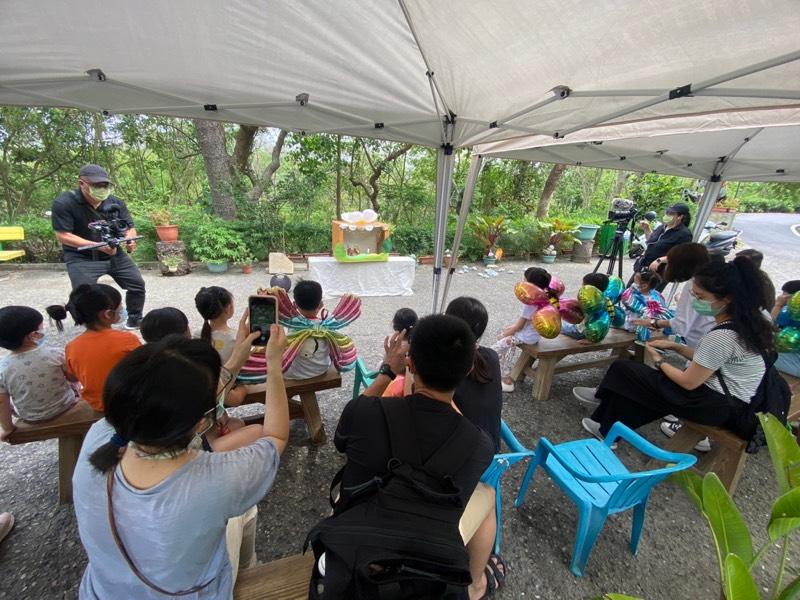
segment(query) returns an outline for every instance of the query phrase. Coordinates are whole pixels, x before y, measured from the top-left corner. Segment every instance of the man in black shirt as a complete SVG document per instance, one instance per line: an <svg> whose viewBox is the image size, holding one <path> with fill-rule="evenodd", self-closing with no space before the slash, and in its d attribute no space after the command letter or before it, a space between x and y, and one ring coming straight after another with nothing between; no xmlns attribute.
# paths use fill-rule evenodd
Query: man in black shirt
<svg viewBox="0 0 800 600"><path fill-rule="evenodd" d="M685 203L676 203L667 209L665 222L649 235L645 252L641 258L634 263L634 272L648 268L652 271L662 273L666 265L666 254L672 247L692 241L692 233L689 227L691 220L689 208ZM658 288L660 292L667 285L665 283ZM633 276L627 284L632 284Z"/></svg>
<svg viewBox="0 0 800 600"><path fill-rule="evenodd" d="M136 244L134 239L125 243L125 253L119 248L104 246L90 250L79 250L79 248L102 241L99 232L88 227L91 222L116 219L127 228L124 238L132 238L137 236L133 221L124 202L111 194L111 183L107 172L100 165L88 164L79 170L78 189L64 192L54 200L52 207L52 224L56 237L62 244L65 262L73 289L84 283L93 284L101 275L110 275L119 286L126 290L126 306L128 313L126 329L137 329L141 320L145 299L145 284L137 267L128 255L135 250Z"/></svg>
<svg viewBox="0 0 800 600"><path fill-rule="evenodd" d="M347 404L342 413L335 435L334 443L338 451L346 454L347 461L342 476L340 501L347 503L349 490L385 474L392 451L387 426L380 403L381 394L398 373L405 371L407 349L409 370L414 376L414 393L394 401L407 403L411 411L420 457L423 463L447 441L461 421L465 420L453 403L454 390L473 366L476 339L463 319L444 315L433 315L421 319L414 328L410 348L404 341L404 332L397 333L385 342L386 356L376 379L363 395ZM494 496L487 494L484 486L476 488L480 478L493 458L494 446L488 436L470 424L478 433L478 442L463 465L450 474L460 493L465 509L461 528L463 537L473 537L467 544L473 583L470 587L470 597L481 597L487 586L486 569L493 542L496 524L494 512ZM465 526L465 520L474 522Z"/></svg>

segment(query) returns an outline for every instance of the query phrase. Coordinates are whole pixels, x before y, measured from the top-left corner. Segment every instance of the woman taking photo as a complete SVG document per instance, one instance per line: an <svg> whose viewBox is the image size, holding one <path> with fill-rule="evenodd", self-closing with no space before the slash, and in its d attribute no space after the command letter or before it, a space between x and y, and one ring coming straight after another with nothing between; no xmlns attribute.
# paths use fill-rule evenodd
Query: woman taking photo
<svg viewBox="0 0 800 600"><path fill-rule="evenodd" d="M738 432L738 425L765 372L764 356L772 347L772 327L759 307L763 296L763 278L751 261L738 256L733 262L722 264L710 263L698 270L693 279L691 291L693 309L700 314L713 317L717 325L703 336L695 349L667 340L656 340L647 344L647 351L656 369L628 360L617 360L612 364L595 393L600 403L590 418L583 419L583 428L602 440L615 421L619 421L634 429L669 414L703 424L728 428ZM666 362L658 350L676 352L690 361L686 369L682 370Z"/></svg>
<svg viewBox="0 0 800 600"><path fill-rule="evenodd" d="M110 373L104 388L105 418L91 426L83 445L74 476L74 500L80 536L89 560L80 588L80 598L161 598L179 595L194 598L231 598L234 578L226 545L226 523L256 505L271 488L288 436L288 406L280 368L286 338L281 327L273 325L266 351L268 370L264 423L239 429L226 436L230 446L242 446L226 452L202 452L202 435L214 426L221 357L207 342L172 336L129 353ZM247 336L247 345L256 336Z"/></svg>

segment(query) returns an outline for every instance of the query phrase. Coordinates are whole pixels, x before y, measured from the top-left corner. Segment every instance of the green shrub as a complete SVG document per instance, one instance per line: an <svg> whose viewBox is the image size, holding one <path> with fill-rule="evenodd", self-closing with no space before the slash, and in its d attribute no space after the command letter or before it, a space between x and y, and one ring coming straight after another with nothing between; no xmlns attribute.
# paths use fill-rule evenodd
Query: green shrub
<svg viewBox="0 0 800 600"><path fill-rule="evenodd" d="M240 233L233 229L229 223L217 218L208 217L194 230L190 245L194 258L199 261L208 263L231 262L243 262L249 254L248 249Z"/></svg>
<svg viewBox="0 0 800 600"><path fill-rule="evenodd" d="M23 227L25 234L25 240L18 242L4 242L2 246L6 249L23 248L26 252L25 261L38 263L59 262L63 261L61 245L56 238L49 218L30 215L19 219L9 224Z"/></svg>

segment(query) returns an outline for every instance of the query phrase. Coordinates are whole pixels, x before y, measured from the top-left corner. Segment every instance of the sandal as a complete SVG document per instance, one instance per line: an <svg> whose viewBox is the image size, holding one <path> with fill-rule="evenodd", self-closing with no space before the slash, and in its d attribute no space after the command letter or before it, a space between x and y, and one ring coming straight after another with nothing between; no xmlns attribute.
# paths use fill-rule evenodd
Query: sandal
<svg viewBox="0 0 800 600"><path fill-rule="evenodd" d="M485 600L493 596L494 592L499 589L497 580L495 579L494 572L491 567L487 564L484 570L486 582L486 588L483 596L478 600Z"/></svg>
<svg viewBox="0 0 800 600"><path fill-rule="evenodd" d="M507 569L502 557L498 554L492 553L486 566L490 571L495 584L490 587L499 591L504 588ZM489 580L487 572L487 593L490 586L488 583Z"/></svg>

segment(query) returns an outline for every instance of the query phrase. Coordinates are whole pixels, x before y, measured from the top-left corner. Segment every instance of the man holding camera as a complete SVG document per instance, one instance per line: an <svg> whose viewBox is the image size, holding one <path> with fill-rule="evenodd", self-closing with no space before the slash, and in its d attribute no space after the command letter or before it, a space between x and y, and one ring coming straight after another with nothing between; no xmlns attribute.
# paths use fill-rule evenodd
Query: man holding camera
<svg viewBox="0 0 800 600"><path fill-rule="evenodd" d="M55 199L52 206L52 225L57 239L62 244L65 262L73 289L84 283L93 284L103 275L110 275L120 287L126 290L126 306L128 313L125 329L137 329L141 320L145 298L145 284L140 272L128 254L134 251L136 246L134 223L124 202L111 194L111 184L108 173L99 165L88 164L79 169L78 190L65 191ZM120 246L99 243L104 242L100 229L89 224L104 222L109 225L112 232L116 230L126 241ZM90 245L98 246L91 249L79 249Z"/></svg>
<svg viewBox="0 0 800 600"><path fill-rule="evenodd" d="M672 247L692 241L692 233L689 227L691 219L688 205L679 202L669 207L666 211L666 216L663 224L658 227L649 235L645 252L634 264L634 272L646 269L661 273L666 264L666 254ZM647 234L649 232L649 225L644 220L641 224ZM667 284L662 284L661 289Z"/></svg>

